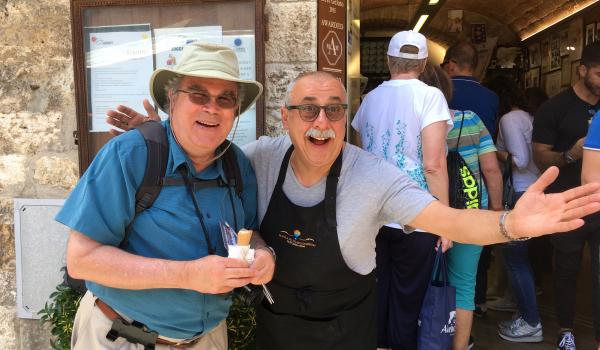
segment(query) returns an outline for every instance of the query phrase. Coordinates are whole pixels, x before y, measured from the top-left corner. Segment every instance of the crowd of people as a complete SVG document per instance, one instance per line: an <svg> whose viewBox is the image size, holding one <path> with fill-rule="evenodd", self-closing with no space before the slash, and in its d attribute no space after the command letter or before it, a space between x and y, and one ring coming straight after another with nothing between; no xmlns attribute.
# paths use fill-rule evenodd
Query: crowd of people
<svg viewBox="0 0 600 350"><path fill-rule="evenodd" d="M234 51L222 45L194 43L186 45L177 67L156 70L149 81L153 103L170 117L159 124L166 135L165 165L156 198L140 209L140 190L149 166L150 142L136 129L113 138L102 148L57 215L57 220L71 228L67 252L68 273L85 280L88 289L80 304L73 329L72 349L227 349L226 319L234 287L266 284L275 303L264 301L256 306L256 349L425 349L418 341L419 318L439 249L447 255L448 282L456 288L456 309L447 321L453 326L452 350L470 349L475 341L471 335L473 316L486 310L487 271L492 254L504 265L517 308L513 317L498 324L498 336L509 342L542 342L542 326L536 300L536 278L528 258L529 243L549 233L555 253L553 276L557 318L560 328L556 343L557 349L576 349L573 327L577 276L585 242L592 252L594 334L600 350L600 214L600 151L600 118L593 118L600 103L600 42L585 47L578 71L582 80L543 104L534 91L522 92L512 79L497 78L485 88L474 76L478 54L474 46L463 41L449 48L440 67L428 62L427 38L417 32L405 31L392 36L387 53L391 78L366 95L351 124L359 136L359 147L345 142L348 103L344 84L327 72L304 72L289 84L281 109L281 121L287 135L261 138L241 148L225 140L236 120L262 93L261 83L241 79ZM458 152L477 185L476 205L462 206L451 202L450 190L458 185L449 173L448 152ZM255 231L252 243L256 256L252 263L228 257L221 236L222 220ZM146 100L147 117L122 105L108 112L108 123L125 130L161 119ZM232 153L237 176L233 181L225 154Z"/></svg>

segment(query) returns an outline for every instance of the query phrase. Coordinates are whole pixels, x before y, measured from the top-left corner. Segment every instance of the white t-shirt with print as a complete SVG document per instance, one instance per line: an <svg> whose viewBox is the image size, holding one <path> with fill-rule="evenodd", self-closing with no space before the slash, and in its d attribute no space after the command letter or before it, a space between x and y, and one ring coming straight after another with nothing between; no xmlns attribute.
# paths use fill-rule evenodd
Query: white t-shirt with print
<svg viewBox="0 0 600 350"><path fill-rule="evenodd" d="M407 80L392 80L384 82L366 96L352 122L352 127L360 133L362 148L386 160L406 172L421 188L428 190L424 172L421 133L424 128L433 123L445 120L450 131L453 124L447 103L443 94L439 89L429 86L417 79ZM394 227L398 225L388 225Z"/></svg>

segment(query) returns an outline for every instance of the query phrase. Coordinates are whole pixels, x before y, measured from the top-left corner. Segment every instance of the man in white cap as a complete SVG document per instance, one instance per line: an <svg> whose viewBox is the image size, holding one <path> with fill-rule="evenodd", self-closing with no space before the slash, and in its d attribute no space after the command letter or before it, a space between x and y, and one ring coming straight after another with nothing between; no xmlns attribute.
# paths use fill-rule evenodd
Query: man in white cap
<svg viewBox="0 0 600 350"><path fill-rule="evenodd" d="M86 280L88 291L81 302L73 325L72 349L167 349L172 347L194 349L227 349L226 319L231 301L231 290L249 283L260 284L270 281L274 270L274 259L269 250L256 245L255 262L250 266L245 261L227 258L219 226L219 219L239 223L248 229L257 229L256 204L256 177L248 160L236 146L225 141L235 119L255 102L263 90L260 83L240 79L236 54L226 46L207 44L193 44L185 47L179 64L174 69L157 69L151 77L150 88L155 104L169 114L169 120L162 122L168 141L168 158L164 179L182 180L186 183L224 183L224 186L166 186L147 210L136 213L136 193L144 176L148 152L144 137L136 130L110 140L100 151L69 197L56 219L71 228L67 252L67 263L70 275ZM227 196L230 189L221 156L228 145L233 149L244 188L238 196Z"/></svg>
<svg viewBox="0 0 600 350"><path fill-rule="evenodd" d="M427 190L444 204L448 204L448 177L446 167L446 134L452 127L452 121L444 95L439 89L427 85L418 79L425 68L428 55L427 40L421 33L410 31L403 31L394 35L389 43L387 55L391 79L381 84L365 97L352 123L355 130L359 133L363 149L380 157L406 172L423 190ZM435 259L435 246L439 237L427 232L419 231L409 235L401 234L409 232L396 223L389 223L381 228L377 237L378 341L378 348L413 349L417 347L417 323L426 290L429 283ZM448 248L445 240L443 249Z"/></svg>

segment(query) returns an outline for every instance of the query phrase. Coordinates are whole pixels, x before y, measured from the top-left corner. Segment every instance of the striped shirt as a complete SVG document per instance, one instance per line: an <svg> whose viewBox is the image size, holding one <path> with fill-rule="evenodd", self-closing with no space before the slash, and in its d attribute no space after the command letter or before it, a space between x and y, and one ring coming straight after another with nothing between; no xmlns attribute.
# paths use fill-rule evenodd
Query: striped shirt
<svg viewBox="0 0 600 350"><path fill-rule="evenodd" d="M453 117L454 125L447 137L447 143L449 151L456 150L458 137L460 131L460 138L458 146L458 151L465 161L470 170L480 183L482 187L482 204L481 208L487 208L488 204L488 197L487 190L484 183L481 179L479 161L479 156L487 153L496 151L492 138L478 115L471 111L457 111L453 111ZM460 130L462 124L462 132Z"/></svg>

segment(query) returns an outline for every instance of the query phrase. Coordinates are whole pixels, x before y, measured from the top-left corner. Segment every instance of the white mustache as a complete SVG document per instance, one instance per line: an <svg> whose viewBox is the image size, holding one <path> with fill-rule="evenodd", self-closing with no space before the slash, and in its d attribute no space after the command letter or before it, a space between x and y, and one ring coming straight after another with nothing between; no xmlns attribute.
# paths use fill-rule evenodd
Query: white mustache
<svg viewBox="0 0 600 350"><path fill-rule="evenodd" d="M309 137L321 139L327 139L329 138L334 139L335 137L335 133L332 129L322 130L311 128L305 134L306 137Z"/></svg>

